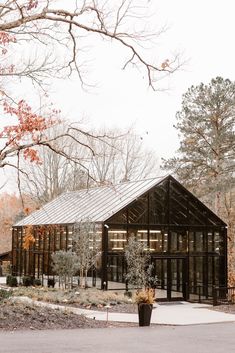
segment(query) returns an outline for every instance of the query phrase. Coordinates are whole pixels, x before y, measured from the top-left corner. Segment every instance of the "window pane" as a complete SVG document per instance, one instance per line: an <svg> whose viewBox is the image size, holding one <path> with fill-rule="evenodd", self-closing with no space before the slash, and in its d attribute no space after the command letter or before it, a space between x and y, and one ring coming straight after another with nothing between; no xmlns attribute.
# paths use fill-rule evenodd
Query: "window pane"
<svg viewBox="0 0 235 353"><path fill-rule="evenodd" d="M115 252L118 251L123 251L126 243L127 241L127 234L125 230L109 230L108 233L108 250L111 251Z"/></svg>

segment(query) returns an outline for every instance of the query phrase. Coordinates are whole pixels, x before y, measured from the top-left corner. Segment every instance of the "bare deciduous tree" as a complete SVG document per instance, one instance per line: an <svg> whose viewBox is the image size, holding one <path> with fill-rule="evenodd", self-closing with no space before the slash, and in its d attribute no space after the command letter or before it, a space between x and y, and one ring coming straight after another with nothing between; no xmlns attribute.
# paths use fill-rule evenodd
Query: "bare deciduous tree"
<svg viewBox="0 0 235 353"><path fill-rule="evenodd" d="M24 167L27 176L30 175L30 181L28 177L22 179L22 190L28 193L41 204L49 201L55 197L66 191L71 191L95 185L117 184L122 181L136 180L156 176L158 172L158 161L154 152L146 149L143 142L139 136L135 134L133 129L127 132L110 129L109 130L95 131L92 136L84 138L84 143L90 146L94 154L91 154L90 151L83 146L73 142L68 145L66 140L60 140L61 145L60 149L66 150L67 155L74 159L78 156L81 163L86 169L58 154L48 149L43 149L40 158L43 164L25 164ZM54 135L58 134L58 129L55 130ZM95 139L93 136L104 136Z"/></svg>
<svg viewBox="0 0 235 353"><path fill-rule="evenodd" d="M89 169L92 176L100 185L105 184L116 184L122 181L126 181L142 179L155 176L158 173L159 169L158 161L155 152L146 148L141 138L133 129L129 129L128 134L120 130L115 130L101 131L96 134L109 136L105 139L99 140L89 140L89 144L96 153L92 156L92 160Z"/></svg>
<svg viewBox="0 0 235 353"><path fill-rule="evenodd" d="M85 167L86 158L91 159L91 150L84 148L84 146L66 138L61 137L61 138L57 143L59 151L64 151L68 157L54 151L45 147L42 148L39 152L41 163L37 164L33 163L21 163L25 173L21 177L22 190L29 194L39 205L42 205L58 196L63 192L77 190L88 186L89 174ZM67 127L64 123L63 125L51 128L47 133L49 137L61 135L63 134ZM80 165L76 160L80 161ZM79 139L82 140L81 136Z"/></svg>
<svg viewBox="0 0 235 353"><path fill-rule="evenodd" d="M137 67L145 76L149 85L154 89L156 78L160 78L162 74L167 74L175 71L179 65L177 56L173 58L159 58L154 62L149 61L144 53L143 45L162 32L148 32L145 17L146 6L138 6L138 2L130 0L119 0L115 2L107 0L60 1L50 0L3 0L0 5L0 48L2 52L0 68L1 85L0 89L2 106L6 116L10 119L10 124L5 126L0 133L0 168L10 167L16 169L20 173L24 174L21 164L22 157L31 162L40 163L38 148L47 148L76 163L81 164L80 156L72 157L65 150L61 150L59 140L66 138L69 142L74 141L83 145L82 135L91 136L88 132L82 130L79 126L66 129L63 133L49 139L46 130L59 122L58 112L53 109L39 113L23 100L16 98L19 92L20 83L26 80L45 90L45 83L50 83L49 79L56 77L67 77L75 71L84 85L83 63L88 64L90 56L85 56L84 47L99 40L107 40L118 45L125 50L122 55L124 62L124 68L131 65ZM88 146L84 146L92 153L92 149ZM11 81L11 91L7 85ZM17 89L13 84L17 83ZM20 177L18 183L20 188Z"/></svg>
<svg viewBox="0 0 235 353"><path fill-rule="evenodd" d="M73 239L73 251L77 254L78 258L79 267L80 275L80 286L86 289L87 285L87 279L88 271L94 266L96 266L98 260L101 254L101 234L97 232L96 224L87 219L75 224L74 226Z"/></svg>
<svg viewBox="0 0 235 353"><path fill-rule="evenodd" d="M82 82L83 78L80 59L83 58L80 52L84 44L88 44L91 37L99 38L119 43L121 47L126 48L127 54L124 66L133 65L146 70L149 85L153 87L157 76L164 72L171 72L175 70L178 62L166 58L157 62L150 62L143 56L143 48L140 44L159 36L163 30L153 32L148 31L146 12L150 4L144 5L135 0L127 0L109 1L99 0L67 1L43 0L39 1L31 0L5 0L0 6L0 15L1 23L0 27L2 43L11 42L16 44L25 39L27 47L32 47L32 42L40 48L42 55L40 60L35 58L26 61L27 65L17 68L13 65L12 70L2 68L2 74L10 76L28 77L35 80L38 84L42 84L45 76L54 74L59 72L58 68L64 70L66 76L76 69ZM57 50L62 51L63 61L51 54Z"/></svg>

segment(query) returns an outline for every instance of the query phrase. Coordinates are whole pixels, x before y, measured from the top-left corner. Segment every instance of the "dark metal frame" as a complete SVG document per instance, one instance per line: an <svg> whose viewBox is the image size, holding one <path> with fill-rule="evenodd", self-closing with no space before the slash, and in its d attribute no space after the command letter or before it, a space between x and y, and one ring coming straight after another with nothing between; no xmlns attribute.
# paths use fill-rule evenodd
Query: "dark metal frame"
<svg viewBox="0 0 235 353"><path fill-rule="evenodd" d="M119 269L122 274L118 280L125 283L124 274L126 270L123 251L113 251L109 249L108 237L110 231L119 230L126 230L127 238L131 232L139 230L145 231L147 236L147 246L150 247L150 232L154 230L162 230L162 251L151 252L152 259L167 259L170 264L172 259L183 259L184 267L183 271L184 285L182 292L182 298L188 300L192 294L207 298L212 296L212 286L227 286L227 235L226 224L177 181L173 177L168 176L145 193L108 219L102 225L102 248L101 289L108 289L108 269L109 259L113 257L120 258L114 261L119 263ZM22 249L23 234L23 227L14 227L12 239L13 259L13 274L21 276L27 274L37 277L45 275L51 276L50 254L60 248L68 251L69 243L69 228L72 224L55 225L54 231L52 225L44 226L47 231L42 234L38 234L38 227L34 226L34 234L38 243L31 246L28 252ZM167 299L170 301L172 284L170 265L167 264L169 277L167 289ZM197 282L196 273L201 260L203 263L201 277L203 279L202 283ZM214 237L215 232L219 234L220 239L219 250L215 250ZM167 236L167 248L163 248L165 232ZM185 248L180 250L180 238L184 243ZM200 244L199 232L202 232L201 248L197 246ZM189 245L193 239L193 251ZM193 273L195 277L193 281L189 277ZM212 241L211 248L209 250L209 241ZM177 249L171 249L175 243ZM209 280L208 272L210 276L211 284ZM175 236L175 242L172 241Z"/></svg>

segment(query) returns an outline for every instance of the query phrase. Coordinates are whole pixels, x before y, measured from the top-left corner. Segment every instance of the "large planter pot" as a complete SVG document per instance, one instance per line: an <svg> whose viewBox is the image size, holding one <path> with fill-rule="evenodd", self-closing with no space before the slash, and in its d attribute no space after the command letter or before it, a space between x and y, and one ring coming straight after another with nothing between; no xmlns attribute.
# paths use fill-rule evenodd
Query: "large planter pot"
<svg viewBox="0 0 235 353"><path fill-rule="evenodd" d="M150 326L151 317L153 305L152 304L144 303L139 303L138 306L139 325L140 326Z"/></svg>

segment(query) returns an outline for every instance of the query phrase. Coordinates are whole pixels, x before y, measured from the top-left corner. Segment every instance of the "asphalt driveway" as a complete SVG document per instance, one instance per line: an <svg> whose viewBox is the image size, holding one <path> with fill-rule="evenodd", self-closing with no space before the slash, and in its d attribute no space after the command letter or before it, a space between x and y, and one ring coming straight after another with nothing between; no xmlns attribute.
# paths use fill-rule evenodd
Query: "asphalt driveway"
<svg viewBox="0 0 235 353"><path fill-rule="evenodd" d="M73 330L63 330L0 332L0 353L78 353L82 352L91 353L160 353L181 353L185 352L196 353L233 353L235 349L235 323L224 323L222 324L197 325L187 326L157 326L130 328L85 329Z"/></svg>

